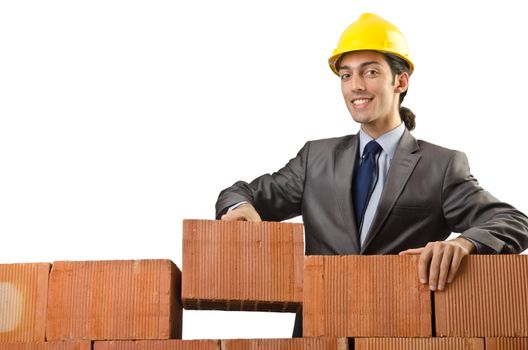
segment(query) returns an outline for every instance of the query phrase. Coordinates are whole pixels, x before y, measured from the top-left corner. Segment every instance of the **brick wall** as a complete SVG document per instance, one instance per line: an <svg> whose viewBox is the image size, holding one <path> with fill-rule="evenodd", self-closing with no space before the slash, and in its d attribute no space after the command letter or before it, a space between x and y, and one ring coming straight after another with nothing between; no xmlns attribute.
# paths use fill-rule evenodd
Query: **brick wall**
<svg viewBox="0 0 528 350"><path fill-rule="evenodd" d="M303 256L302 225L282 223L229 223L207 220L185 220L183 234L184 246L183 273L169 260L61 261L46 263L0 265L0 350L181 350L227 350L250 349L268 350L421 349L528 349L528 255L472 256L465 258L455 280L443 291L430 292L426 286L418 283L417 256ZM303 304L304 339L286 339L180 340L182 325L182 301L185 306L196 309L296 311Z"/></svg>

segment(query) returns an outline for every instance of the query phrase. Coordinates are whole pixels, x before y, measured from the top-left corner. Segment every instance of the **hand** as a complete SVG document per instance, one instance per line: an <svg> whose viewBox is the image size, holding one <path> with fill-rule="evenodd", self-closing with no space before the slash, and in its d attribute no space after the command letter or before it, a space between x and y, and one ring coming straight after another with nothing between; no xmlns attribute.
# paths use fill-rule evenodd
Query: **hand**
<svg viewBox="0 0 528 350"><path fill-rule="evenodd" d="M451 283L455 276L460 266L462 259L474 251L476 247L468 240L458 236L455 240L430 242L424 247L402 251L399 255L415 255L420 254L418 270L420 282L424 284L428 282L431 291L437 290L442 291L447 283Z"/></svg>
<svg viewBox="0 0 528 350"><path fill-rule="evenodd" d="M221 216L221 220L226 221L247 221L258 222L262 221L259 215L253 206L249 203L245 203L232 210Z"/></svg>

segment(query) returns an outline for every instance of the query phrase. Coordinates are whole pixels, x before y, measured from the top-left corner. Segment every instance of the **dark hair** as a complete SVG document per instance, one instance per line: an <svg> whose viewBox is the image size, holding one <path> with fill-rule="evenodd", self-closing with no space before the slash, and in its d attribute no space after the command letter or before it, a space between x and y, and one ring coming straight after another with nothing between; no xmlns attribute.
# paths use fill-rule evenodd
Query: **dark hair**
<svg viewBox="0 0 528 350"><path fill-rule="evenodd" d="M399 57L395 55L388 53L381 53L385 56L386 61L390 67L393 77L393 83L394 85L396 75L405 72L411 74L409 65L406 61ZM400 117L409 131L414 129L416 125L415 119L416 117L412 111L408 108L401 106L401 102L402 103L407 93L408 89L400 94L399 105L399 109Z"/></svg>

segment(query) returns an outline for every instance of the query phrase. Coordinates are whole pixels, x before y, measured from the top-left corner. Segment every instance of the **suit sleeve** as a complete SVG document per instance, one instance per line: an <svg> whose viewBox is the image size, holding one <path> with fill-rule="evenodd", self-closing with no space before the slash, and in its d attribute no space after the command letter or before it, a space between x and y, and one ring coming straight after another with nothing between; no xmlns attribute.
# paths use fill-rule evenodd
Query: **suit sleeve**
<svg viewBox="0 0 528 350"><path fill-rule="evenodd" d="M307 159L311 142L307 142L302 149L298 152L297 156L289 161L283 168L272 174L265 174L248 183L240 180L230 187L222 191L219 195L216 205L216 218L218 219L233 205L242 201L246 201L252 204L264 221L282 221L297 216L301 214L301 205L304 187Z"/></svg>
<svg viewBox="0 0 528 350"><path fill-rule="evenodd" d="M471 175L467 158L463 152L455 152L451 158L445 174L442 192L442 203L444 214L449 228L454 232L460 232L462 236L483 245L477 252L484 253L518 254L528 247L528 217L510 205L498 200L489 193L480 187L476 179Z"/></svg>

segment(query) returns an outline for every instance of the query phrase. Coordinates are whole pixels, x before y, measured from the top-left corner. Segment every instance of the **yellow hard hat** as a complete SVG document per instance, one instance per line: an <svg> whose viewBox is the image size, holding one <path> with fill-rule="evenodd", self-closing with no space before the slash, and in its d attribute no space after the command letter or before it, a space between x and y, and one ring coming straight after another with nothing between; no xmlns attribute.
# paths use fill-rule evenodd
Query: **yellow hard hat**
<svg viewBox="0 0 528 350"><path fill-rule="evenodd" d="M363 50L374 50L393 54L403 59L409 64L411 73L413 72L414 66L409 57L409 51L407 43L403 35L398 28L391 23L374 14L369 13L365 13L360 16L358 20L350 25L343 33L340 38L337 47L328 61L330 67L335 74L338 75L336 64L339 59L344 53Z"/></svg>

